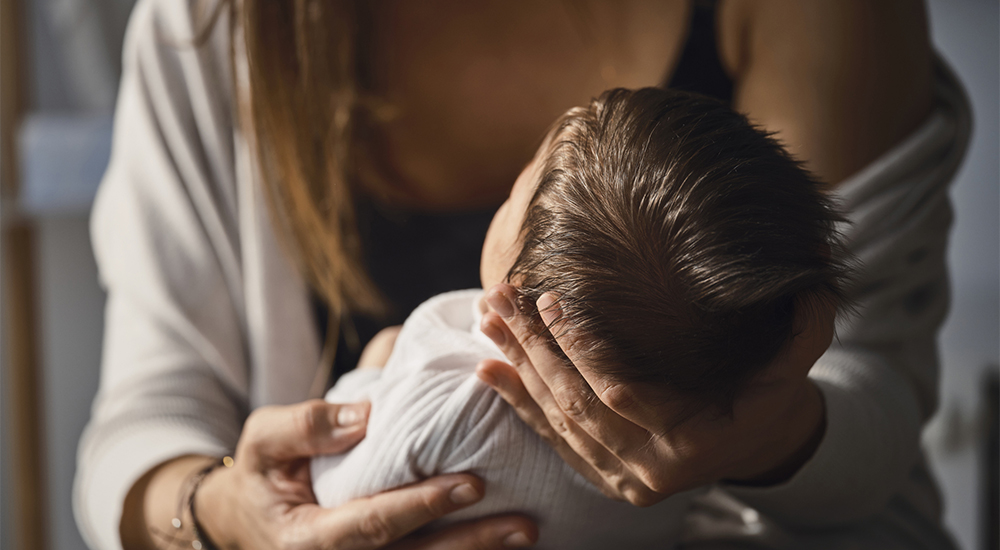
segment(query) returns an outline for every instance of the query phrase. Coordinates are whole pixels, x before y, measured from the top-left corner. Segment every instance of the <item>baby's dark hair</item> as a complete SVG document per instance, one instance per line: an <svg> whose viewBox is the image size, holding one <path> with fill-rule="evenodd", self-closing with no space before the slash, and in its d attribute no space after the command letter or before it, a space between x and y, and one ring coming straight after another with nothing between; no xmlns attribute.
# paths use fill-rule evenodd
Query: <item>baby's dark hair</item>
<svg viewBox="0 0 1000 550"><path fill-rule="evenodd" d="M741 389L782 351L793 335L794 311L824 303L843 304L842 285L849 272L835 226L840 217L818 182L771 137L720 102L695 94L649 88L634 91L610 90L586 107L571 110L555 124L540 162L541 175L521 229L523 245L507 278L520 289L519 307L532 321L538 335L546 332L534 303L545 291L554 293L576 343L575 352L602 374L619 382L652 385L697 405L712 406L727 415Z"/></svg>

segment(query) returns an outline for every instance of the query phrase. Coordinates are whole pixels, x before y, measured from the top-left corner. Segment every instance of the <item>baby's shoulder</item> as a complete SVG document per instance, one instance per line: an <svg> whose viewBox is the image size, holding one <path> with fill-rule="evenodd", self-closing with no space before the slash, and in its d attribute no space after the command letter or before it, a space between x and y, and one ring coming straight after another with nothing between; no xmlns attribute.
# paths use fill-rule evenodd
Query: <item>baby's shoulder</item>
<svg viewBox="0 0 1000 550"><path fill-rule="evenodd" d="M476 364L487 358L503 359L502 352L486 337L479 332L476 305L482 294L481 289L446 293L428 300L413 312L401 330L385 367L376 380L371 381L356 397L371 400L372 406L367 439L382 448L381 452L401 454L416 462L413 466L427 466L429 476L449 462L449 457L470 447L491 445L497 438L485 438L485 426L515 438L514 430L499 429L517 420L516 416L495 392L475 377Z"/></svg>
<svg viewBox="0 0 1000 550"><path fill-rule="evenodd" d="M476 305L483 293L479 288L445 293L434 297L421 304L407 319L398 336L384 371L386 377L404 376L420 371L442 372L447 371L472 372L479 361L488 358L503 359L502 353L478 328L479 316Z"/></svg>
<svg viewBox="0 0 1000 550"><path fill-rule="evenodd" d="M445 470L456 458L465 456L469 449L489 447L503 443L496 437L490 437L489 433L513 435L510 425L517 421L516 415L492 389L477 378L474 370L477 359L469 356L459 354L441 356L421 369L403 373L383 381L369 394L372 405L367 437L379 441L385 452L394 452L404 456L423 475L433 475Z"/></svg>

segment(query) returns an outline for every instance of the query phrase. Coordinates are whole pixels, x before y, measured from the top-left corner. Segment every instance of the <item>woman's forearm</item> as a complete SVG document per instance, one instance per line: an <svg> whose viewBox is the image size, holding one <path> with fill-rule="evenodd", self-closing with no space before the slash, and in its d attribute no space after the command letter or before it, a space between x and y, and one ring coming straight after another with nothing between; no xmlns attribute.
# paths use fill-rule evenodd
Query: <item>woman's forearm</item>
<svg viewBox="0 0 1000 550"><path fill-rule="evenodd" d="M187 513L185 484L200 470L214 461L212 457L200 456L184 456L164 463L151 470L136 482L130 490L125 501L120 526L122 545L127 550L164 548L170 546L167 542L170 535L179 534L171 521L181 513L182 526L181 533L191 536L190 519Z"/></svg>

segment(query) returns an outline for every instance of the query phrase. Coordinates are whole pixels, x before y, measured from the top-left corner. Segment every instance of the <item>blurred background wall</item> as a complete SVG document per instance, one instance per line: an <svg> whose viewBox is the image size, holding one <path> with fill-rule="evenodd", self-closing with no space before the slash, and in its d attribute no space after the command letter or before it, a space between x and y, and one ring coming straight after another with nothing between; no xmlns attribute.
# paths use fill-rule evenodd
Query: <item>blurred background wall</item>
<svg viewBox="0 0 1000 550"><path fill-rule="evenodd" d="M34 221L40 363L41 426L48 546L55 550L81 550L85 547L74 525L70 501L77 440L89 414L89 406L97 387L104 296L99 287L87 228L89 207L109 152L111 115L120 67L120 47L127 17L134 0L21 0L27 115L17 133L22 187L18 204L5 206ZM995 0L929 0L933 41L965 83L973 104L975 125L971 148L952 192L957 213L949 259L953 283L953 308L941 337L942 365L942 409L925 434L924 442L946 497L946 518L963 550L980 550L983 525L989 518L981 517L981 496L985 482L979 448L987 420L981 382L986 372L1000 364L1000 178L998 174L1000 59L1000 4ZM10 431L6 425L2 431L2 489L0 495L0 548L14 548ZM0 380L4 418L8 418L9 386L5 377Z"/></svg>
<svg viewBox="0 0 1000 550"><path fill-rule="evenodd" d="M109 155L112 114L121 66L121 49L126 23L135 0L1 0L15 3L20 50L24 116L16 135L20 187L17 205L3 205L8 217L26 217L34 227L34 258L40 406L40 427L42 448L44 539L50 549L81 550L86 548L74 524L70 500L77 442L89 415L90 404L96 391L102 329L104 296L99 286L87 228L89 208ZM22 511L13 502L15 475L11 470L11 431L5 421L2 432L2 487L0 503L0 549L12 549L24 541L13 531ZM0 383L4 419L12 417L6 367Z"/></svg>
<svg viewBox="0 0 1000 550"><path fill-rule="evenodd" d="M980 507L986 483L981 445L988 420L982 382L988 370L996 374L1000 360L1000 253L1000 178L998 164L1000 116L998 112L1000 80L1000 42L997 37L1000 26L1000 3L988 0L931 0L928 4L933 42L952 65L965 85L973 105L974 127L970 149L952 190L957 222L952 230L949 260L953 295L951 312L940 338L942 361L941 410L926 431L924 440L934 471L943 487L946 501L946 519L964 550L985 549L985 522L992 523L994 534L1000 517L985 517Z"/></svg>

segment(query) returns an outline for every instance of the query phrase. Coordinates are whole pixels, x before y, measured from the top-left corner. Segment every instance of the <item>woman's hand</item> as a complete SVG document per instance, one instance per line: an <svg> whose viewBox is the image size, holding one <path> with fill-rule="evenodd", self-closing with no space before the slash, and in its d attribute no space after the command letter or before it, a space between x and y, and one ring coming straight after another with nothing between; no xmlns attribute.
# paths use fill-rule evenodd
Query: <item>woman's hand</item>
<svg viewBox="0 0 1000 550"><path fill-rule="evenodd" d="M567 331L556 330L558 344L578 369L569 369L546 348L546 344L530 332L525 317L515 313L516 288L503 284L491 288L486 299L492 310L483 316L482 329L504 352L511 364L488 359L479 365L478 375L518 411L518 415L558 451L562 458L610 496L639 505L651 505L675 493L721 480L763 485L779 483L791 477L812 454L822 439L825 427L824 405L818 388L807 378L807 372L832 341L834 309L797 313L794 339L788 349L735 401L731 418L704 411L686 419L676 405L644 395L646 389L613 383L598 376L596 367L576 360L573 341ZM543 295L536 304L547 326L559 317L551 295Z"/></svg>
<svg viewBox="0 0 1000 550"><path fill-rule="evenodd" d="M435 519L480 500L483 495L483 483L474 476L463 474L445 475L371 497L356 500L334 509L322 509L315 503L309 471L309 460L313 455L342 453L364 438L368 405L337 405L314 400L288 407L267 407L256 410L248 419L234 457L234 467L216 469L203 483L197 495L196 510L208 536L222 548L260 549L369 549L385 547ZM503 548L505 543L526 546L537 537L534 527L527 519L516 517L498 517L461 525L417 539L398 542L396 548Z"/></svg>
<svg viewBox="0 0 1000 550"><path fill-rule="evenodd" d="M369 404L336 405L314 400L294 405L258 409L247 419L230 468L217 468L204 479L196 493L195 510L206 535L222 549L371 549L387 547L402 549L495 549L530 546L537 538L537 529L530 520L517 516L501 516L460 524L419 537L403 537L434 520L480 500L485 492L481 480L469 474L444 475L329 509L317 506L310 480L310 456L343 453L365 437ZM131 490L122 521L123 545L127 548L162 547L163 533L170 533L169 521L175 514L178 493L191 474L213 461L209 457L191 456L170 461L148 475Z"/></svg>

